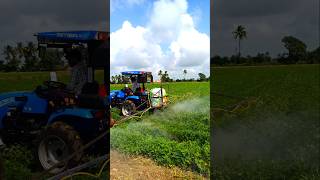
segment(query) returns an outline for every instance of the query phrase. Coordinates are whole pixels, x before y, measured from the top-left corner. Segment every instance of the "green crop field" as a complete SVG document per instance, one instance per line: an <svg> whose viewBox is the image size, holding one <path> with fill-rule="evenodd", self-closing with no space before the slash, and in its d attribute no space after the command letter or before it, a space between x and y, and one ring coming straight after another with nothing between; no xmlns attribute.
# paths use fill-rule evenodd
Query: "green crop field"
<svg viewBox="0 0 320 180"><path fill-rule="evenodd" d="M214 117L213 130L214 161L212 162L214 166L213 176L219 179L320 179L320 173L319 165L320 133L319 111L320 107L320 74L319 65L292 65L288 66L235 67L217 68L211 68L211 76L213 80L210 85L214 92L232 96L241 97L240 99L223 96L215 94L211 94L211 112ZM217 111L218 108L228 109L231 105L243 100L241 98L249 99L248 103L250 107L241 109L235 113L230 113L226 112L222 113Z"/></svg>
<svg viewBox="0 0 320 180"><path fill-rule="evenodd" d="M111 139L112 147L122 152L146 156L152 158L158 163L165 166L179 166L185 169L189 169L204 174L208 174L209 168L209 158L210 154L209 143L209 90L210 86L208 82L183 82L179 83L164 83L163 86L167 91L171 101L175 103L163 112L158 112L153 115L146 115L141 121L131 121L120 126L113 128L111 134ZM49 72L31 72L29 73L0 73L0 92L31 90L44 81L49 79ZM8 177L13 178L16 174L22 177L26 177L30 175L33 164L28 150L22 147L15 147L7 150L13 156L3 156L7 159L4 165L8 167L16 166L12 170L6 169ZM58 80L65 82L69 82L68 72L57 72ZM104 77L102 72L98 71L95 76L100 83ZM147 88L160 87L159 83L147 84ZM112 85L110 89L121 89L125 85ZM21 154L26 151L26 158ZM120 118L116 113L113 117ZM18 160L13 157L20 157Z"/></svg>
<svg viewBox="0 0 320 180"><path fill-rule="evenodd" d="M211 68L212 82L187 82L163 84L173 103L166 109L151 115L147 114L141 119L133 119L111 129L111 146L121 152L136 155L141 155L151 158L160 165L169 166L178 166L184 169L189 169L204 175L208 175L210 154L209 137L210 132L209 125L209 115L210 107L214 126L210 128L214 134L212 141L214 149L214 161L210 162L213 166L212 175L218 179L319 179L320 175L319 161L320 135L320 83L320 65L292 65L286 66L233 67L217 68ZM0 92L19 90L31 90L49 77L49 72L39 73L0 73ZM15 163L6 163L11 167L15 167L16 172L26 173L30 172L21 163L12 157ZM58 79L67 82L67 72L58 72ZM125 85L112 85L110 89L120 89ZM147 88L159 87L159 83L149 84ZM112 110L115 118L120 119L117 110ZM102 72L97 72L97 78L102 81ZM210 89L212 90L209 98Z"/></svg>
<svg viewBox="0 0 320 180"><path fill-rule="evenodd" d="M209 175L210 146L209 141L210 126L209 119L209 110L210 106L209 91L210 86L209 82L181 82L177 83L164 83L163 86L166 90L172 103L168 108L164 110L151 115L147 114L140 119L133 119L124 124L122 124L111 129L111 146L121 152L136 155L142 155L151 158L161 165L168 166L176 166L197 172L205 175ZM159 83L147 84L148 89L155 87L160 87ZM121 89L125 85L112 85L110 89ZM119 120L118 111L114 110L113 117Z"/></svg>

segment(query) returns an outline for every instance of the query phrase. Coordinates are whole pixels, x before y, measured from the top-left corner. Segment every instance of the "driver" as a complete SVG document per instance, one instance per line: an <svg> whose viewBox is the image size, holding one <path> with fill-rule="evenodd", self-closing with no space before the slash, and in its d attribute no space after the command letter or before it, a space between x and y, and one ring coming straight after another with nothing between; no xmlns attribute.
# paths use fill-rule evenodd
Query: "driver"
<svg viewBox="0 0 320 180"><path fill-rule="evenodd" d="M81 53L79 49L70 49L66 51L65 52L66 56L65 56L71 69L70 71L71 77L70 83L68 85L68 89L70 89L74 91L76 95L79 95L81 92L83 85L87 82L88 74L87 68L85 62L83 61Z"/></svg>
<svg viewBox="0 0 320 180"><path fill-rule="evenodd" d="M133 76L131 77L132 87L132 91L135 92L136 92L137 89L141 87L140 86L138 82L137 83L137 78Z"/></svg>
<svg viewBox="0 0 320 180"><path fill-rule="evenodd" d="M127 96L132 95L133 95L133 91L129 88L127 84L125 84L125 88L124 86L123 90Z"/></svg>

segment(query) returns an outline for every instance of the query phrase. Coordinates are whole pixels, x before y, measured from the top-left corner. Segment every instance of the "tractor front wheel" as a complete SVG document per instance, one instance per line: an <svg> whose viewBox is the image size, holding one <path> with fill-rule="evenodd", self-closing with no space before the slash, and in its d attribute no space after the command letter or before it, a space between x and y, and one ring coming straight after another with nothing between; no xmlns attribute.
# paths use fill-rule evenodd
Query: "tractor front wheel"
<svg viewBox="0 0 320 180"><path fill-rule="evenodd" d="M61 122L56 122L52 124L52 125L45 129L43 131L38 142L37 151L38 158L42 167L46 170L50 169L58 163L63 161L76 151L82 147L82 142L79 135L72 127L65 123ZM66 163L56 167L48 172L55 174L63 171L70 167L74 166L79 162L82 156L82 151L76 155L76 156Z"/></svg>
<svg viewBox="0 0 320 180"><path fill-rule="evenodd" d="M131 100L127 100L123 103L121 111L123 116L128 116L133 115L136 111L136 107L134 103L135 102L129 101Z"/></svg>

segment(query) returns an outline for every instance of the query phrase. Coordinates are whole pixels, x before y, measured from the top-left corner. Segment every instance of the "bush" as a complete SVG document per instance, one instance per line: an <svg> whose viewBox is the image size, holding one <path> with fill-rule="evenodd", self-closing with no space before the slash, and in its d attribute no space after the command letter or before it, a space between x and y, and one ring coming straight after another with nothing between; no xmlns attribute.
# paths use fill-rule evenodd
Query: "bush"
<svg viewBox="0 0 320 180"><path fill-rule="evenodd" d="M16 179L18 180L23 179L30 179L31 177L31 171L30 166L32 165L33 157L31 152L27 149L26 148L19 145L15 145L6 148L1 151L0 156L3 161L5 179L15 180Z"/></svg>

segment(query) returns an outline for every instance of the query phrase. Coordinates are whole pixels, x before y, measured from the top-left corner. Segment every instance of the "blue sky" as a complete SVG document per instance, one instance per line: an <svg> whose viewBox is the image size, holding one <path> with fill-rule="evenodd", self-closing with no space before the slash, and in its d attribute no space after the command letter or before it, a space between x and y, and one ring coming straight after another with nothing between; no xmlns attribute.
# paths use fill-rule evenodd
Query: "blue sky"
<svg viewBox="0 0 320 180"><path fill-rule="evenodd" d="M210 71L209 67L210 59L210 0L199 1L193 0L111 0L110 4L111 12L110 20L111 42L110 52L111 70L111 75L115 75L125 70L143 70L152 71L155 75L159 70L168 71L170 77L175 79L184 77L183 70L187 70L187 78L198 78L198 73L203 73L209 76Z"/></svg>
<svg viewBox="0 0 320 180"><path fill-rule="evenodd" d="M120 5L116 7L112 10L110 20L110 28L111 32L113 32L121 27L125 20L129 20L134 25L145 25L147 22L150 15L153 3L156 0L146 0L142 1L138 1L142 3L133 4L125 3L122 0ZM200 16L196 24L198 30L209 35L210 33L210 0L188 0L188 10L191 14L196 16Z"/></svg>

